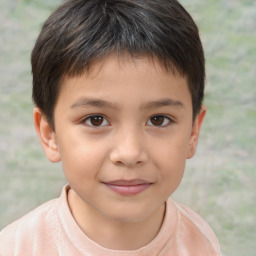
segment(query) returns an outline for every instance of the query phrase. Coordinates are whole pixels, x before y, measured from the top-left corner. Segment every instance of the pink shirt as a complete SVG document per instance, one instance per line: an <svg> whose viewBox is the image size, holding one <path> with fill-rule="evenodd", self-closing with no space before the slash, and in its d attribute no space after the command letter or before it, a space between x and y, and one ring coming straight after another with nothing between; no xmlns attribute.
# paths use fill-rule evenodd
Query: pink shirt
<svg viewBox="0 0 256 256"><path fill-rule="evenodd" d="M64 256L89 256L93 255L102 256L157 256L214 256L221 255L218 240L209 226L202 218L190 209L175 202L171 199L167 200L165 218L158 234L148 245L137 250L131 251L123 251L106 249L94 242L85 235L76 223L68 207L67 196L68 186L64 187L60 198L52 200L40 206L20 219L11 224L1 231L0 236L0 256L55 256L59 255Z"/></svg>

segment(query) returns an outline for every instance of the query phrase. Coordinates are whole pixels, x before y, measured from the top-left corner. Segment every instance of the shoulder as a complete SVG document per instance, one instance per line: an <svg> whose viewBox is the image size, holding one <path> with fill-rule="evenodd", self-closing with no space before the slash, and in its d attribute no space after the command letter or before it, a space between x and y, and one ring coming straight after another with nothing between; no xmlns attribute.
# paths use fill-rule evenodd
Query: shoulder
<svg viewBox="0 0 256 256"><path fill-rule="evenodd" d="M211 228L205 220L198 214L191 209L181 204L174 202L176 206L178 212L179 220L179 232L180 238L184 240L189 245L193 247L193 251L194 249L199 248L208 252L207 255L221 255L219 243L217 238L215 234Z"/></svg>
<svg viewBox="0 0 256 256"><path fill-rule="evenodd" d="M34 244L34 241L39 240L43 237L49 236L49 234L53 234L52 229L54 228L54 224L57 220L57 213L56 209L57 205L57 199L55 199L43 204L19 219L9 225L0 232L0 255L13 255L12 250L22 247L22 251Z"/></svg>

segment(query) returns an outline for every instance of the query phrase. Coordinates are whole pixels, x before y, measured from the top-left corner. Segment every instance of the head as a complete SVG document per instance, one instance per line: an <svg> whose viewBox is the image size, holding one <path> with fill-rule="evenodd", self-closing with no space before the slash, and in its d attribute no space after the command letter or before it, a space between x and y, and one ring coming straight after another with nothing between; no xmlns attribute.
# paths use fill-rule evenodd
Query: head
<svg viewBox="0 0 256 256"><path fill-rule="evenodd" d="M100 226L108 223L144 223L147 227L147 220L160 223L159 214L163 216L164 201L175 191L182 178L186 159L192 157L195 151L199 132L205 112L201 107L204 87L204 62L203 51L196 26L190 16L176 0L113 0L105 1L73 0L67 2L51 15L44 25L32 54L33 86L33 96L36 106L34 113L35 124L42 145L49 160L53 162L62 161L63 169L71 188L69 203L76 221L97 241L94 235L96 228L92 225L87 226L86 221Z"/></svg>
<svg viewBox="0 0 256 256"><path fill-rule="evenodd" d="M48 19L44 25L33 50L31 59L33 78L33 99L35 104L44 114L54 130L54 110L62 84L63 79L67 77L76 77L90 71L93 65L113 53L120 57L127 53L134 58L148 57L158 60L165 72L177 73L186 77L192 100L193 121L200 110L204 93L205 71L203 51L196 24L184 8L175 0L104 0L93 1L85 0L70 0L59 7Z"/></svg>

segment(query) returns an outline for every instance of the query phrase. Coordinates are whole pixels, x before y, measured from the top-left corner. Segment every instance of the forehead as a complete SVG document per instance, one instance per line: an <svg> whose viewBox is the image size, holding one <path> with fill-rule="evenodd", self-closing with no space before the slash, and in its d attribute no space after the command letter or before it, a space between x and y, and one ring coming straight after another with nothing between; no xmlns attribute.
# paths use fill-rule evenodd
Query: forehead
<svg viewBox="0 0 256 256"><path fill-rule="evenodd" d="M159 59L157 56L145 53L134 55L132 55L124 50L123 52L112 52L103 57L99 56L96 58L89 61L85 65L82 71L78 70L74 72L64 75L64 80L81 76L81 75L85 75L89 77L92 77L96 75L101 71L104 66L111 68L111 67L119 71L133 65L137 69L148 66L148 67L153 68L157 71L163 74L167 75L171 74L174 75L187 77L187 75L182 72L179 67L174 64L171 60L163 59Z"/></svg>
<svg viewBox="0 0 256 256"><path fill-rule="evenodd" d="M175 69L167 71L163 66L156 58L146 57L135 58L128 55L121 55L119 56L112 54L100 61L94 62L90 69L79 76L67 77L63 80L60 92L59 97L65 97L77 99L79 97L89 96L103 98L119 99L121 97L128 97L132 100L136 99L136 94L138 99L147 98L161 97L165 94L171 93L174 98L180 98L176 101L181 101L184 93L185 99L190 94L188 90L187 80L185 76L181 76ZM141 98L138 96L144 96Z"/></svg>

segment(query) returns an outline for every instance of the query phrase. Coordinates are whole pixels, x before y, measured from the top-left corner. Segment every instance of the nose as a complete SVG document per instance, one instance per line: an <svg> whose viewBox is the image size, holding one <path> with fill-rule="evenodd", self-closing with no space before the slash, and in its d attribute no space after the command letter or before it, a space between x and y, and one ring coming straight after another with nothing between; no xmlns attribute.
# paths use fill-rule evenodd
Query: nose
<svg viewBox="0 0 256 256"><path fill-rule="evenodd" d="M110 161L116 165L124 166L130 168L140 165L145 164L148 160L148 155L146 151L146 146L144 142L143 144L143 136L141 136L138 132L134 131L127 131L121 133L117 136L115 138L112 145L112 150L110 154Z"/></svg>

